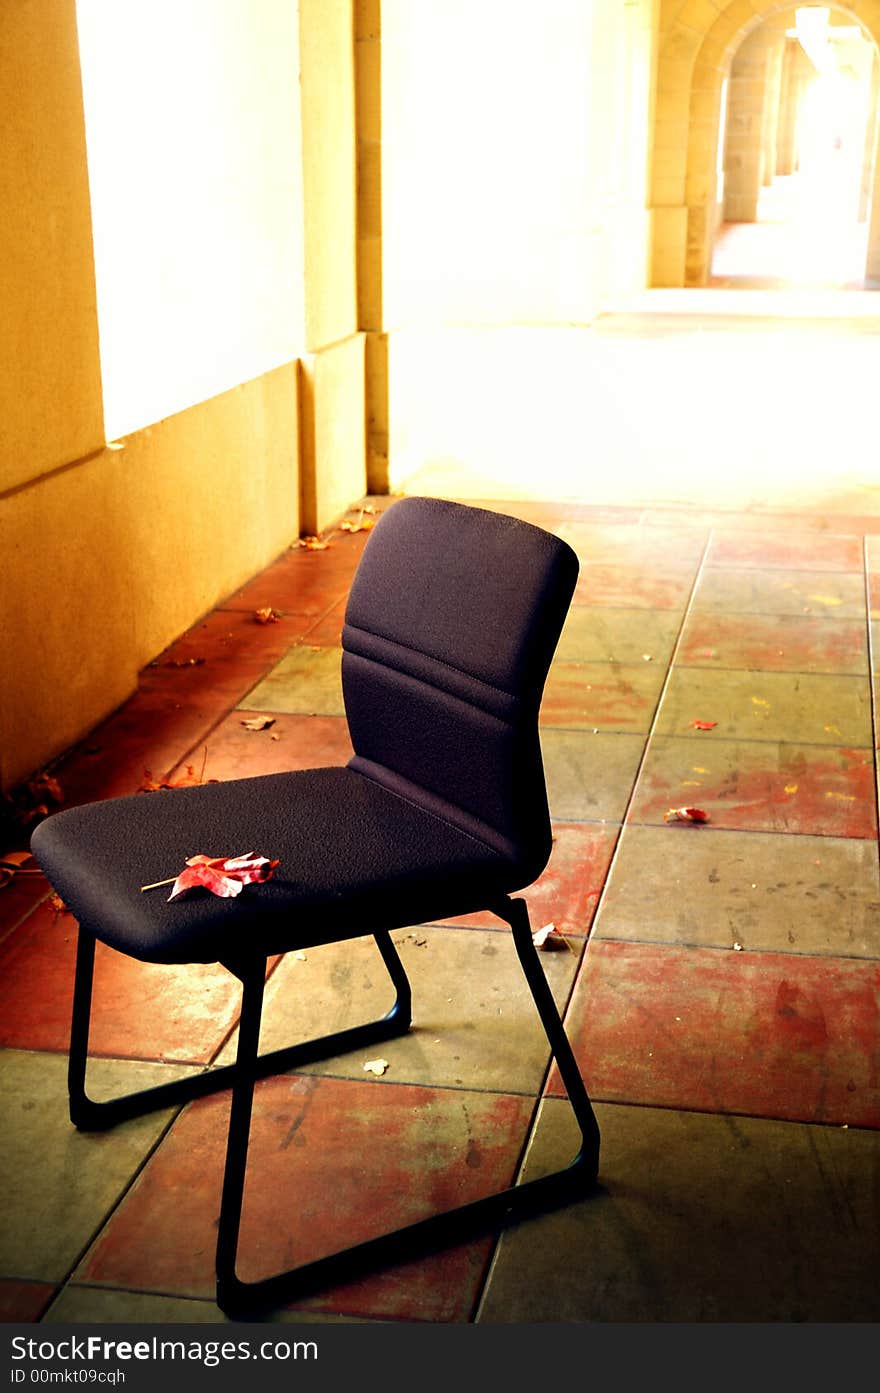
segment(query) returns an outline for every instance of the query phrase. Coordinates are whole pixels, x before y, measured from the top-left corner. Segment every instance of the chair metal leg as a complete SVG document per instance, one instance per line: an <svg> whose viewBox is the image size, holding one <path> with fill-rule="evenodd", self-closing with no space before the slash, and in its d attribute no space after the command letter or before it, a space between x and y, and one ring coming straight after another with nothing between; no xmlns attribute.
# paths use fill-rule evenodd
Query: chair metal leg
<svg viewBox="0 0 880 1393"><path fill-rule="evenodd" d="M561 1170L510 1187L483 1198L253 1283L240 1280L235 1270L247 1160L263 982L252 969L241 970L243 994L238 1056L235 1071L217 1246L217 1303L228 1315L240 1317L266 1311L320 1289L413 1256L443 1248L577 1197L594 1184L598 1172L599 1128L551 992L533 944L526 902L506 900L490 908L510 925L519 959L553 1055L557 1061L581 1135L581 1147L571 1163Z"/></svg>
<svg viewBox="0 0 880 1393"><path fill-rule="evenodd" d="M102 1130L157 1109L179 1105L230 1087L235 1079L237 1065L227 1065L108 1100L96 1101L86 1094L86 1077L95 952L95 937L81 926L78 937L68 1070L70 1120L79 1130ZM397 995L391 1009L379 1019L256 1056L250 1064L254 1079L357 1049L406 1033L411 1025L411 990L403 965L387 931L378 931L373 935ZM265 978L266 958L260 957L245 971L258 973L262 982ZM222 964L241 980L241 970L233 963Z"/></svg>
<svg viewBox="0 0 880 1393"><path fill-rule="evenodd" d="M507 901L504 907L499 906L493 911L510 924L521 967L529 987L581 1133L581 1148L571 1165L593 1182L597 1178L600 1143L599 1127L578 1066L534 945L526 902L520 899Z"/></svg>

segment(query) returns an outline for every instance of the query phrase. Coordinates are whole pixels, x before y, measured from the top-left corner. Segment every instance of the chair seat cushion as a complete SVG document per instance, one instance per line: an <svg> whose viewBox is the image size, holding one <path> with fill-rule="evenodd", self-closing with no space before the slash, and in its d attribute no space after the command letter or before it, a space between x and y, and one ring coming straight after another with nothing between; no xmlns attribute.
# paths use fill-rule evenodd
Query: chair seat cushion
<svg viewBox="0 0 880 1393"><path fill-rule="evenodd" d="M144 794L90 804L57 813L38 826L31 839L34 853L58 892L80 923L102 941L141 960L171 963L229 961L245 954L272 954L335 939L437 920L487 907L491 899L522 887L528 880L509 859L466 832L351 769L335 766ZM227 857L252 852L280 862L271 880L245 886L239 896L225 900L200 887L169 903L170 886L141 892L140 887L179 874L189 856Z"/></svg>

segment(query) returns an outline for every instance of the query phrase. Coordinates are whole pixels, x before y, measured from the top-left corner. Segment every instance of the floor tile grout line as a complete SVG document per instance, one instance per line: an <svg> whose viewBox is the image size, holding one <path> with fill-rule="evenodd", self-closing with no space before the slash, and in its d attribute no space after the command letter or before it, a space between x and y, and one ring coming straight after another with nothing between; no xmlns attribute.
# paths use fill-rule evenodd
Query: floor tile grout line
<svg viewBox="0 0 880 1393"><path fill-rule="evenodd" d="M634 731L614 728L606 729L590 726L544 725L541 732L565 732L570 734L622 736L647 740L649 736L657 740L691 740L697 747L701 742L700 736L679 732ZM722 740L732 744L764 744L777 745L782 744L811 749L845 749L873 751L873 745L834 741L824 742L804 740L783 740L773 737L760 738L752 735L746 736L718 735L715 740ZM863 677L868 674L854 674ZM710 744L709 740L702 743Z"/></svg>
<svg viewBox="0 0 880 1393"><path fill-rule="evenodd" d="M783 836L802 839L811 838L818 841L854 842L878 842L878 834L877 830L867 835L858 835L829 832L804 832L788 829L776 830L772 828L724 826L709 826L704 831L726 836L761 837L778 837ZM625 825L645 829L655 829L665 825L663 821L655 822L634 818Z"/></svg>
<svg viewBox="0 0 880 1393"><path fill-rule="evenodd" d="M161 1129L153 1144L149 1146L135 1167L128 1172L114 1201L110 1203L81 1246L64 1277L59 1281L57 1291L45 1311L42 1320L69 1285L78 1268L122 1206L166 1138L182 1110L183 1105L175 1108L172 1115Z"/></svg>
<svg viewBox="0 0 880 1393"><path fill-rule="evenodd" d="M565 1024L585 962L595 925L603 903L616 861L626 820L649 748L651 737L670 678L675 655L681 643L684 629L713 535L710 528L703 551L703 558L695 572L688 601L683 613L676 642L668 662L666 675L657 698L651 726L645 735L642 753L633 781L629 797L616 833L614 846L591 918L588 932L584 935L579 951L578 962L568 990L559 1006L559 1015L568 1034ZM541 1080L514 1174L520 1182L525 1161L543 1106L548 1097L548 1087L555 1059L551 1049L548 1063ZM501 1240L500 1236L495 1238L491 1257L485 1269L485 1275L474 1302L474 1322L478 1321L480 1311L484 1303L499 1250Z"/></svg>
<svg viewBox="0 0 880 1393"><path fill-rule="evenodd" d="M804 668L728 666L708 663L695 663L686 661L679 664L677 670L682 671L716 673L735 673L739 672L758 676L785 677L852 677L863 678L866 674L866 669L859 671L824 671L818 672ZM637 660L603 659L578 659L562 658L558 666L590 668L598 667L608 669L632 668L644 670L644 659L641 664ZM860 625L862 621L850 621Z"/></svg>
<svg viewBox="0 0 880 1393"><path fill-rule="evenodd" d="M206 727L202 735L188 747L185 751L169 768L166 773L166 779L170 777L185 764L187 760L191 760L196 751L207 745L211 735L236 711L243 708L246 700L276 667L296 648L305 642L309 630L291 643L280 659L269 664L260 676L246 688L238 698L230 705L225 707ZM323 615L315 621L314 627L325 620L338 601ZM314 712L278 712L279 715L314 715Z"/></svg>
<svg viewBox="0 0 880 1393"><path fill-rule="evenodd" d="M3 951L7 942L18 930L22 930L35 913L45 905L52 897L51 888L47 885L45 892L17 917L4 924L0 917L0 952Z"/></svg>
<svg viewBox="0 0 880 1393"><path fill-rule="evenodd" d="M871 604L871 576L868 540L867 535L862 538L864 570L863 577L865 592L868 665L867 681L872 727L872 747L874 778L874 802L878 828L880 830L880 781L878 781L878 719L875 676L875 659ZM878 867L880 867L880 842L878 842Z"/></svg>
<svg viewBox="0 0 880 1393"><path fill-rule="evenodd" d="M880 954L874 956L840 952L823 952L765 947L748 947L736 952L739 961L747 961L752 957L777 957L785 959L805 959L821 962L838 962L862 964L867 968L880 962ZM629 937L624 938L599 936L591 940L597 944L610 946L655 948L662 951L682 951L719 954L727 956L733 951L730 946L717 943Z"/></svg>
<svg viewBox="0 0 880 1393"><path fill-rule="evenodd" d="M797 611L777 611L741 609L704 609L696 608L692 611L697 617L710 618L750 618L786 620L807 622L818 621L834 624L847 623L858 624L864 621L863 613L845 615ZM665 615L675 613L679 608L678 604L665 606L628 604L593 603L575 598L572 602L572 610L595 610L649 615L656 614ZM585 574L582 569L581 579Z"/></svg>
<svg viewBox="0 0 880 1393"><path fill-rule="evenodd" d="M666 674L656 701L651 723L645 735L642 753L634 775L628 799L621 815L620 824L601 890L598 896L575 981L579 978L593 934L608 892L608 888L617 862L624 833L656 730L663 702L671 681L676 656L682 644L684 634L701 578L706 568L706 560L713 540L715 528L710 528L704 546L702 558L696 569L688 599L683 612L677 637L668 661ZM570 995L566 1005L566 1014L571 997Z"/></svg>
<svg viewBox="0 0 880 1393"><path fill-rule="evenodd" d="M862 678L867 674L865 669L857 671L845 670L818 671L801 668L728 666L690 663L686 661L678 665L678 671L722 673L743 673L761 678L767 676L774 677L797 677Z"/></svg>
<svg viewBox="0 0 880 1393"><path fill-rule="evenodd" d="M862 623L864 614L817 613L812 611L781 610L697 608L693 611L697 616L705 618L747 618L793 620L805 622L819 621L829 623ZM857 573L846 573L855 576Z"/></svg>
<svg viewBox="0 0 880 1393"><path fill-rule="evenodd" d="M751 575L756 574L767 577L784 577L788 575L834 577L861 577L861 567L826 567L803 564L795 566L767 565L748 565L729 562L710 562L706 560L705 568L714 575ZM643 569L627 558L601 558L594 554L590 556L578 555L583 575L588 576L592 568L606 570L622 569L629 570ZM683 576L701 562L667 562L661 557L655 569L658 574L669 576Z"/></svg>

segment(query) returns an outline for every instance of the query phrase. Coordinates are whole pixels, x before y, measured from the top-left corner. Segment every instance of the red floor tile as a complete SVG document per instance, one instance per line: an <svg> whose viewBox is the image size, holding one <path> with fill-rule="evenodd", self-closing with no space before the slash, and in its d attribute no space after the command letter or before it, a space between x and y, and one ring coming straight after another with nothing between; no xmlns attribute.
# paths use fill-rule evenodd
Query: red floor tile
<svg viewBox="0 0 880 1393"><path fill-rule="evenodd" d="M696 613L687 622L676 658L676 665L750 669L754 671L791 671L850 674L867 672L868 661L865 623L859 620L840 620L794 616L701 614Z"/></svg>
<svg viewBox="0 0 880 1393"><path fill-rule="evenodd" d="M629 565L650 554L650 567L676 566L700 563L704 549L704 536L688 525L662 528L654 525L648 535L638 524L638 515L634 512L624 525L611 525L580 521L566 523L559 530L561 536L575 549L583 564Z"/></svg>
<svg viewBox="0 0 880 1393"><path fill-rule="evenodd" d="M196 780L220 777L211 764L213 728L228 715L295 644L292 632L284 623L260 625L251 616L218 612L179 641L141 675L139 690L120 710L99 726L59 764L57 771L67 805L138 792L150 780L161 782L174 771L177 779L190 763Z"/></svg>
<svg viewBox="0 0 880 1393"><path fill-rule="evenodd" d="M553 664L544 692L540 713L542 726L576 729L616 730L646 733L650 727L665 673L662 665L610 663L574 663L562 661Z"/></svg>
<svg viewBox="0 0 880 1393"><path fill-rule="evenodd" d="M30 1282L0 1278L0 1323L29 1323L39 1321L56 1292L56 1288L49 1284L38 1282Z"/></svg>
<svg viewBox="0 0 880 1393"><path fill-rule="evenodd" d="M512 1182L531 1109L531 1099L423 1087L290 1075L257 1084L239 1263L239 1275L249 1281L492 1192ZM214 1296L214 1257L228 1101L217 1096L192 1105L182 1114L81 1265L77 1280L181 1295ZM481 1241L394 1268L296 1304L351 1315L437 1321L469 1320L490 1251L490 1241ZM187 1242L180 1242L182 1220L186 1226Z"/></svg>
<svg viewBox="0 0 880 1393"><path fill-rule="evenodd" d="M730 533L715 537L710 544L707 560L710 565L774 567L816 570L861 571L863 565L862 542L859 536L823 535L799 535L781 531L775 534Z"/></svg>
<svg viewBox="0 0 880 1393"><path fill-rule="evenodd" d="M141 963L98 944L90 1048L91 1054L160 1061L209 1063L237 1021L241 987L235 978L219 965L190 965L178 967ZM48 904L40 907L0 945L0 1045L12 1048L64 1052L69 1046L70 1022L77 928L72 914L55 912Z"/></svg>
<svg viewBox="0 0 880 1393"><path fill-rule="evenodd" d="M140 691L60 762L57 772L63 788L66 807L96 799L137 793L149 778L160 782L186 756L191 759L196 777L211 778L209 739L213 727L234 703L228 696L190 703L172 699L163 691Z"/></svg>
<svg viewBox="0 0 880 1393"><path fill-rule="evenodd" d="M697 747L691 738L655 737L649 748L628 816L630 822L661 823L668 809L695 805L707 812L716 826L746 830L856 838L877 837L877 810L873 754L868 750L759 742L711 740Z"/></svg>
<svg viewBox="0 0 880 1393"><path fill-rule="evenodd" d="M837 534L850 534L863 535L867 537L880 533L880 516L872 516L863 513L834 513L832 520L824 512L813 517L813 528L818 531L825 531L830 530Z"/></svg>
<svg viewBox="0 0 880 1393"><path fill-rule="evenodd" d="M268 713L239 708L217 726L211 733L208 744L210 769L213 778L226 780L279 772L346 764L353 754L346 719L341 716L308 716L292 714L267 715L275 722L265 730L255 731L246 729L242 721L265 718Z"/></svg>
<svg viewBox="0 0 880 1393"><path fill-rule="evenodd" d="M51 888L43 875L15 875L10 881L0 886L0 940L26 918L51 892ZM32 860L25 864L30 868L36 868L36 862Z"/></svg>
<svg viewBox="0 0 880 1393"><path fill-rule="evenodd" d="M346 591L369 538L369 529L356 533L328 529L321 539L329 544L323 549L312 550L303 545L294 544L283 552L269 565L221 602L220 608L259 608L269 605L280 609L301 610L309 608L319 595L328 596L333 589Z"/></svg>
<svg viewBox="0 0 880 1393"><path fill-rule="evenodd" d="M223 613L238 611L253 614L256 610L269 607L304 620L317 620L348 593L356 562L352 560L343 565L331 566L326 559L327 553L289 552L225 600L220 608Z"/></svg>
<svg viewBox="0 0 880 1393"><path fill-rule="evenodd" d="M145 692L163 692L169 701L190 705L235 701L281 659L291 646L299 640L308 625L297 615L280 617L276 622L259 623L254 613L217 610L189 631L167 649L140 674L140 689Z"/></svg>
<svg viewBox="0 0 880 1393"><path fill-rule="evenodd" d="M568 936L582 936L589 932L620 829L615 825L555 823L553 827L554 841L548 867L534 884L518 894L527 901L533 931L552 921L560 932ZM501 921L486 912L461 917L453 922L479 927L503 928Z"/></svg>
<svg viewBox="0 0 880 1393"><path fill-rule="evenodd" d="M473 505L491 511L504 513L553 531L566 522L580 521L612 525L617 524L638 523L642 510L625 506L590 504L571 501L507 500L490 499L486 500L472 500Z"/></svg>
<svg viewBox="0 0 880 1393"><path fill-rule="evenodd" d="M647 510L644 515L645 525L662 527L677 526L688 526L706 531L717 529L724 533L770 534L785 535L796 533L813 535L817 533L830 533L836 536L858 536L871 529L866 525L870 519L835 514L831 520L826 514L813 514L769 509L757 511L718 507L696 508L684 503L679 507L661 506Z"/></svg>
<svg viewBox="0 0 880 1393"><path fill-rule="evenodd" d="M591 1094L595 1099L722 1113L737 1113L786 1120L876 1128L880 1125L880 1071L876 1049L880 1016L880 966L876 962L595 942L589 945L565 1023ZM562 1085L555 1074L549 1089L558 1095Z"/></svg>
<svg viewBox="0 0 880 1393"><path fill-rule="evenodd" d="M346 601L341 599L331 610L314 624L306 633L303 640L305 644L337 647L341 645Z"/></svg>
<svg viewBox="0 0 880 1393"><path fill-rule="evenodd" d="M643 607L657 609L685 609L695 573L692 568L668 568L636 565L609 565L589 564L581 567L573 602L595 606Z"/></svg>

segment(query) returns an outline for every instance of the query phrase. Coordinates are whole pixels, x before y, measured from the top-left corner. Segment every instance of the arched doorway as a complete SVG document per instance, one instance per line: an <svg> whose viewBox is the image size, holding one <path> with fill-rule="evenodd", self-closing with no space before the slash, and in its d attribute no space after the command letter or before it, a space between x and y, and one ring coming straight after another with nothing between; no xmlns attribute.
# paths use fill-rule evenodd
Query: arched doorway
<svg viewBox="0 0 880 1393"><path fill-rule="evenodd" d="M652 245L650 283L654 287L698 287L707 285L716 233L723 216L718 193L729 124L726 109L733 60L755 31L771 21L782 39L796 24L796 8L827 10L827 5L798 7L775 0L733 0L725 9L700 22L692 11L686 24L679 16L660 23L656 83L650 204ZM876 99L865 129L871 157L862 162L867 185L860 193L864 202L866 242L864 284L880 283L880 174L875 157L878 114ZM840 5L832 9L842 28L857 28L869 46L876 75L880 26L880 0L859 0L859 16ZM762 146L768 135L763 117L748 135ZM778 105L768 104L780 116Z"/></svg>
<svg viewBox="0 0 880 1393"><path fill-rule="evenodd" d="M773 17L754 28L733 54L723 92L716 195L716 225L710 253L709 285L736 288L794 286L864 289L871 284L865 272L876 146L878 67L875 45L849 16L838 10L811 5Z"/></svg>

